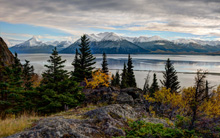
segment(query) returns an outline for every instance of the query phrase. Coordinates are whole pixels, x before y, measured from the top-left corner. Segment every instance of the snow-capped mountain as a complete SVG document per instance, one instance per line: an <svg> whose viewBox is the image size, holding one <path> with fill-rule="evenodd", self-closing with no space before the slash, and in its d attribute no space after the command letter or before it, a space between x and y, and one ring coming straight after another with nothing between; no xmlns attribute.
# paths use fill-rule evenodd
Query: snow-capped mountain
<svg viewBox="0 0 220 138"><path fill-rule="evenodd" d="M215 46L220 45L220 41L207 41L195 39L186 39L180 38L182 39L177 39L172 41L176 44L186 44L193 43L198 44L204 46L208 45L213 46Z"/></svg>
<svg viewBox="0 0 220 138"><path fill-rule="evenodd" d="M52 49L55 47L57 47L58 52L59 51L67 47L73 43L70 41L55 41L43 42L37 39L37 37L33 36L32 38L22 43L16 45L10 48L10 49L14 54L14 52L21 53L51 53Z"/></svg>
<svg viewBox="0 0 220 138"><path fill-rule="evenodd" d="M101 41L120 41L123 39L121 37L114 33L107 33L102 39Z"/></svg>
<svg viewBox="0 0 220 138"><path fill-rule="evenodd" d="M164 40L169 41L165 39L158 36L147 37L145 36L141 36L139 37L133 40L135 41L132 42L140 43L145 42L158 41Z"/></svg>
<svg viewBox="0 0 220 138"><path fill-rule="evenodd" d="M57 47L59 46L60 47L66 48L67 47L73 43L74 42L68 41L49 41L45 42L45 44L50 45Z"/></svg>
<svg viewBox="0 0 220 138"><path fill-rule="evenodd" d="M28 47L41 46L46 46L46 44L39 40L38 40L36 36L33 36L32 38L22 43L15 45L17 47Z"/></svg>
<svg viewBox="0 0 220 138"><path fill-rule="evenodd" d="M115 33L111 32L103 32L105 33L93 34L86 34L86 35L89 39L89 40L93 42L94 41L98 42L101 41L119 41L126 40L130 42L149 42L154 41L165 40L167 40L158 36L146 37L147 36L133 37L121 36ZM79 41L80 41L80 39L76 40Z"/></svg>
<svg viewBox="0 0 220 138"><path fill-rule="evenodd" d="M85 34L90 41L92 42L107 41L119 41L123 40L122 37L112 32L103 32L105 33L93 34ZM79 42L80 42L80 39L76 40Z"/></svg>
<svg viewBox="0 0 220 138"><path fill-rule="evenodd" d="M188 39L180 38L182 39L177 39L172 41L176 44L184 44L195 43L197 42L192 39Z"/></svg>

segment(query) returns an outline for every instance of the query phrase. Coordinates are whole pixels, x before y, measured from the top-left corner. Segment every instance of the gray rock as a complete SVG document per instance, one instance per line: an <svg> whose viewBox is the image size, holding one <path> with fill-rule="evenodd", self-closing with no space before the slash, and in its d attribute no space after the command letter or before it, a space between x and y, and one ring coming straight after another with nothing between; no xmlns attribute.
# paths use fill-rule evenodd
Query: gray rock
<svg viewBox="0 0 220 138"><path fill-rule="evenodd" d="M89 111L86 113L84 114L87 116L91 118L93 118L102 119L100 120L107 118L115 118L119 117L117 118L128 119L126 118L135 119L137 116L137 114L134 109L130 106L126 104L124 105L117 104L114 104L110 105L103 107L93 110Z"/></svg>
<svg viewBox="0 0 220 138"><path fill-rule="evenodd" d="M132 96L128 95L128 94L124 92L122 93L121 93L117 96L116 103L121 104L128 104L132 106L134 106L134 98L133 100Z"/></svg>
<svg viewBox="0 0 220 138"><path fill-rule="evenodd" d="M23 132L7 137L8 138L59 138L64 137L68 135L69 137L80 138L86 138L88 137L82 134L81 134L74 130L74 128L67 120L69 119L65 119L62 117L54 117L50 118L46 118L41 120L36 123L36 125L29 130Z"/></svg>
<svg viewBox="0 0 220 138"><path fill-rule="evenodd" d="M51 117L40 120L36 123L35 123L33 127L28 130L8 137L6 138L75 138L104 137L121 136L125 136L125 132L120 128L123 128L126 124L127 119L136 119L137 114L131 106L127 105L111 104L113 105L110 105L93 110L89 111L84 114L87 118L81 120L75 119L66 119L62 117Z"/></svg>

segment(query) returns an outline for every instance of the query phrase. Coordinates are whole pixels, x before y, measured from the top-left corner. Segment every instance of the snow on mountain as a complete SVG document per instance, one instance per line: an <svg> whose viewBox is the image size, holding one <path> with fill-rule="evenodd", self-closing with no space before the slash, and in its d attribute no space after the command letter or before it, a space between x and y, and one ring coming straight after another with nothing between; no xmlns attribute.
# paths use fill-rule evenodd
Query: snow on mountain
<svg viewBox="0 0 220 138"><path fill-rule="evenodd" d="M63 46L61 47L65 48L72 44L74 42L68 41L49 41L44 43L47 45L58 46Z"/></svg>
<svg viewBox="0 0 220 138"><path fill-rule="evenodd" d="M182 39L177 39L172 41L176 44L185 44L194 43L205 46L206 45L215 46L220 45L220 41L207 41L195 39L186 39L180 38Z"/></svg>
<svg viewBox="0 0 220 138"><path fill-rule="evenodd" d="M195 43L197 42L192 39L188 39L180 38L182 39L177 39L172 41L176 44L184 44Z"/></svg>
<svg viewBox="0 0 220 138"><path fill-rule="evenodd" d="M32 38L22 43L16 45L14 46L21 47L29 47L40 46L44 46L47 44L45 44L41 41L38 40L36 36L33 36Z"/></svg>
<svg viewBox="0 0 220 138"><path fill-rule="evenodd" d="M207 41L199 40L195 40L193 41L197 41L195 42L201 45L208 45L215 46L220 45L220 41Z"/></svg>
<svg viewBox="0 0 220 138"><path fill-rule="evenodd" d="M94 41L98 41L96 42L103 41L118 41L123 40L121 39L123 38L118 35L112 32L103 32L105 33L93 34L85 34L89 40L93 42ZM78 39L77 42L80 42L80 39Z"/></svg>
<svg viewBox="0 0 220 138"><path fill-rule="evenodd" d="M164 39L158 36L147 37L143 36L137 37L132 37L120 36L115 33L111 32L103 32L105 33L93 34L86 34L86 35L89 39L91 41L98 41L96 42L103 41L119 41L126 40L130 42L147 42L161 40L167 40L165 39ZM80 40L81 39L76 40L79 42Z"/></svg>
<svg viewBox="0 0 220 138"><path fill-rule="evenodd" d="M101 41L120 41L123 39L121 37L114 33L108 33L107 35L103 37Z"/></svg>
<svg viewBox="0 0 220 138"><path fill-rule="evenodd" d="M134 38L134 42L141 42L139 43L144 42L148 42L162 40L167 40L158 36L147 37L145 36L141 36L139 37L135 39Z"/></svg>
<svg viewBox="0 0 220 138"><path fill-rule="evenodd" d="M126 40L133 43L136 38L137 40L137 37L127 37L123 36L122 39L125 40Z"/></svg>
<svg viewBox="0 0 220 138"><path fill-rule="evenodd" d="M45 42L45 44L50 45L56 46L59 45L60 42L58 41L49 41Z"/></svg>

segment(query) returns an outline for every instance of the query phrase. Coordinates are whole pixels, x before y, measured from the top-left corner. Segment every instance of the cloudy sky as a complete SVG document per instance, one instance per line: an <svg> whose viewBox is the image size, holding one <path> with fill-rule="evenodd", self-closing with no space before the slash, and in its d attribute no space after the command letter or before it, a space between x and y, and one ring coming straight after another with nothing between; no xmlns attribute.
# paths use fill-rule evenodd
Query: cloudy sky
<svg viewBox="0 0 220 138"><path fill-rule="evenodd" d="M147 36L158 35L167 39L188 38L192 38L210 40L220 40L220 0L0 0L0 35L4 38L11 40L24 40L28 39L34 35L43 40L66 39L73 40L85 33L114 32L121 35L130 36Z"/></svg>

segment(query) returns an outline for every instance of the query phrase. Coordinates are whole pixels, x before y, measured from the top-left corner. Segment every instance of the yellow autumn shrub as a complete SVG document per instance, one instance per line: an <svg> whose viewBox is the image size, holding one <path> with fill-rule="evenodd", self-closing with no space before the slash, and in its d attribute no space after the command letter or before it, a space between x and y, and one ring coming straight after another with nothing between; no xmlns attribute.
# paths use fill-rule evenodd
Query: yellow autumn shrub
<svg viewBox="0 0 220 138"><path fill-rule="evenodd" d="M103 73L99 68L97 71L92 72L92 80L90 81L86 79L85 78L86 86L87 88L91 88L93 89L97 88L101 86L109 87L111 78L110 75L110 74Z"/></svg>
<svg viewBox="0 0 220 138"><path fill-rule="evenodd" d="M162 106L166 107L165 113L169 113L175 110L176 114L184 116L186 116L192 113L192 106L197 103L194 102L194 96L196 91L195 87L190 87L182 89L181 93L172 93L171 94L170 89L163 88L158 91L157 90L154 94L154 97L150 97L150 95L145 95L145 99L149 102L154 103L161 103L158 105L164 105ZM201 100L205 100L198 105L198 112L200 116L204 116L210 118L219 118L220 116L220 84L217 89L213 91L209 99L203 99ZM153 109L152 104L149 109L151 111L149 112L154 112Z"/></svg>
<svg viewBox="0 0 220 138"><path fill-rule="evenodd" d="M210 99L209 99L204 102L205 103L201 105L199 109L200 109L200 110L203 114L207 115L208 118L216 118L220 117L220 84L217 89L218 90L213 90L212 97L211 95Z"/></svg>

